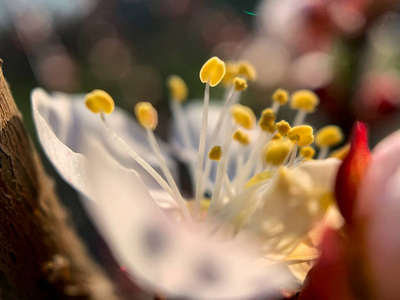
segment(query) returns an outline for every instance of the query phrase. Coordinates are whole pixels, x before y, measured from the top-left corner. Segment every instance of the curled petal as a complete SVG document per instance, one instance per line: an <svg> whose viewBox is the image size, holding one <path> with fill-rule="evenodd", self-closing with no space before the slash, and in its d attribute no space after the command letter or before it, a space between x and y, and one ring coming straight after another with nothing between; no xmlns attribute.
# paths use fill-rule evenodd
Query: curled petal
<svg viewBox="0 0 400 300"><path fill-rule="evenodd" d="M338 171L335 188L336 198L340 211L345 219L349 224L353 224L354 209L359 187L371 160L371 154L368 146L367 131L366 125L361 122L357 122L353 129L353 134L350 151L344 160Z"/></svg>

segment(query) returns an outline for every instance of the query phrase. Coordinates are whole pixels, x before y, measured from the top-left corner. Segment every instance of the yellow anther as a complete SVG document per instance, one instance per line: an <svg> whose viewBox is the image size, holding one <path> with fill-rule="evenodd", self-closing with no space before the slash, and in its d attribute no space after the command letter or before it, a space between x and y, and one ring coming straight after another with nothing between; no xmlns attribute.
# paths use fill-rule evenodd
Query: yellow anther
<svg viewBox="0 0 400 300"><path fill-rule="evenodd" d="M268 145L265 152L265 161L270 164L272 164L276 166L282 164L290 151L292 149L292 145L289 143L285 141L279 140L275 140L277 141L271 141Z"/></svg>
<svg viewBox="0 0 400 300"><path fill-rule="evenodd" d="M262 113L259 121L259 125L263 131L272 132L275 130L276 126L275 127L275 122L276 116L273 110L269 108L265 109L264 109Z"/></svg>
<svg viewBox="0 0 400 300"><path fill-rule="evenodd" d="M222 151L220 146L215 146L210 150L209 154L209 158L212 160L219 161L221 159L222 155Z"/></svg>
<svg viewBox="0 0 400 300"><path fill-rule="evenodd" d="M225 64L223 61L218 58L219 57L213 56L215 57L210 58L202 67L200 71L200 78L203 83L204 83L208 82L211 87L215 86L221 81L224 76L226 71Z"/></svg>
<svg viewBox="0 0 400 300"><path fill-rule="evenodd" d="M112 113L115 107L114 101L110 95L106 92L102 90L97 89L95 90L94 90L90 93L86 94L85 100L85 104L89 110L90 110L94 113L104 113L108 114Z"/></svg>
<svg viewBox="0 0 400 300"><path fill-rule="evenodd" d="M249 107L238 104L236 104L232 106L231 111L232 116L235 122L236 123L240 125L244 128L246 129L250 129L254 127L255 120L255 116L253 112Z"/></svg>
<svg viewBox="0 0 400 300"><path fill-rule="evenodd" d="M314 157L315 153L315 152L314 148L310 146L305 146L307 147L303 147L300 151L300 155L304 157L306 159L312 159Z"/></svg>
<svg viewBox="0 0 400 300"><path fill-rule="evenodd" d="M233 80L234 86L236 91L242 91L246 90L248 86L246 80L242 78L236 77Z"/></svg>
<svg viewBox="0 0 400 300"><path fill-rule="evenodd" d="M175 101L182 102L186 100L187 98L188 93L188 89L186 84L184 80L179 76L175 75L170 75L167 79L167 85L170 91L170 95L173 100Z"/></svg>
<svg viewBox="0 0 400 300"><path fill-rule="evenodd" d="M157 126L158 122L158 114L154 107L153 107L151 103L147 102L140 102L136 104L135 109L135 113L137 120L141 126L145 128L146 129L154 130Z"/></svg>
<svg viewBox="0 0 400 300"><path fill-rule="evenodd" d="M245 78L250 81L254 81L256 78L257 74L255 69L252 64L246 61L240 61L239 63L238 61L238 66L237 75Z"/></svg>
<svg viewBox="0 0 400 300"><path fill-rule="evenodd" d="M350 149L350 144L347 144L330 153L330 157L336 158L342 160L344 160L348 153L349 153Z"/></svg>
<svg viewBox="0 0 400 300"><path fill-rule="evenodd" d="M224 76L222 80L222 82L224 85L231 86L233 83L234 78L237 76L238 72L238 65L235 63L231 61L225 63L226 69L225 75Z"/></svg>
<svg viewBox="0 0 400 300"><path fill-rule="evenodd" d="M250 139L249 135L244 132L241 130L236 130L233 135L233 139L237 141L243 145L248 145L250 143Z"/></svg>
<svg viewBox="0 0 400 300"><path fill-rule="evenodd" d="M278 133L282 135L282 136L286 136L289 131L291 128L291 127L288 122L287 122L283 120L277 123L276 122L276 127L278 131Z"/></svg>
<svg viewBox="0 0 400 300"><path fill-rule="evenodd" d="M331 126L326 126L317 131L315 139L316 145L320 147L324 147L326 146L331 147L336 145L342 142L344 137L342 130L338 126L330 125Z"/></svg>
<svg viewBox="0 0 400 300"><path fill-rule="evenodd" d="M279 140L283 139L283 136L281 134L277 133L272 137L272 140Z"/></svg>
<svg viewBox="0 0 400 300"><path fill-rule="evenodd" d="M314 141L313 128L307 125L300 125L302 126L297 126L293 127L288 131L287 136L292 142L297 142L298 147L308 146Z"/></svg>
<svg viewBox="0 0 400 300"><path fill-rule="evenodd" d="M281 105L285 105L287 103L289 96L289 95L288 91L280 88L276 90L272 96L273 101L274 101L280 104Z"/></svg>
<svg viewBox="0 0 400 300"><path fill-rule="evenodd" d="M319 99L317 95L313 92L309 90L298 90L292 94L290 104L291 108L303 110L310 113L314 112L316 107L319 103Z"/></svg>

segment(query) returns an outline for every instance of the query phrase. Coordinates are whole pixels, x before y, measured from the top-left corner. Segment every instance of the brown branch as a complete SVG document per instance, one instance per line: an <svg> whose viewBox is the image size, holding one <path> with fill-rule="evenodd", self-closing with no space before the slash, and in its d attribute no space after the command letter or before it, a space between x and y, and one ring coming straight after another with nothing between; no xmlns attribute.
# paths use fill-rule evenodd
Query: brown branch
<svg viewBox="0 0 400 300"><path fill-rule="evenodd" d="M15 104L1 68L3 63L0 58L0 214L0 299L7 299L117 299L113 285L90 257L84 245L69 222L68 215L58 199L54 191L54 183L46 174L24 126L21 116Z"/></svg>

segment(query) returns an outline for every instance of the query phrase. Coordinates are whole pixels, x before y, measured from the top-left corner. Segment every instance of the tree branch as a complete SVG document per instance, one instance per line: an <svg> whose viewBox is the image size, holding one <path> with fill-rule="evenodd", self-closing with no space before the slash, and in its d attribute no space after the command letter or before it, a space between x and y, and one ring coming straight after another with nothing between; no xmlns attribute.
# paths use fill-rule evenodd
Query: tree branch
<svg viewBox="0 0 400 300"><path fill-rule="evenodd" d="M0 299L76 299L117 299L113 285L90 257L84 245L71 225L66 211L60 202L54 191L54 183L46 174L25 128L20 114L16 106L1 68L3 63L0 58L0 241Z"/></svg>

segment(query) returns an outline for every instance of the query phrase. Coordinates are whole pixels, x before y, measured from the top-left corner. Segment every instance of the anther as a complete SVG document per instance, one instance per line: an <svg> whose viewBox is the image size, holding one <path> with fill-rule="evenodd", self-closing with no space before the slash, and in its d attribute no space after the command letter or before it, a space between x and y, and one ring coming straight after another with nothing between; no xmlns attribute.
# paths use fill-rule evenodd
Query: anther
<svg viewBox="0 0 400 300"><path fill-rule="evenodd" d="M182 102L186 100L187 98L188 93L188 89L186 84L184 80L179 76L175 75L170 75L167 79L167 85L170 91L170 97L175 101Z"/></svg>
<svg viewBox="0 0 400 300"><path fill-rule="evenodd" d="M254 113L249 107L238 104L236 104L232 106L231 111L232 116L235 122L236 123L240 125L244 128L246 129L250 129L254 127L255 120L255 116Z"/></svg>
<svg viewBox="0 0 400 300"><path fill-rule="evenodd" d="M331 126L326 126L317 131L316 135L315 140L316 145L320 147L331 147L336 145L342 142L344 137L342 130L338 126L330 125Z"/></svg>
<svg viewBox="0 0 400 300"><path fill-rule="evenodd" d="M263 131L272 132L276 129L275 122L276 117L275 113L272 109L268 108L266 109L264 109L262 113L259 121L259 125Z"/></svg>
<svg viewBox="0 0 400 300"><path fill-rule="evenodd" d="M275 141L271 141L268 145L265 152L265 161L270 164L272 164L276 166L281 165L285 160L289 153L292 148L292 145L286 141L276 140Z"/></svg>
<svg viewBox="0 0 400 300"><path fill-rule="evenodd" d="M250 81L254 81L256 79L257 75L255 68L254 69L253 65L246 61L240 61L239 63L238 61L238 66L237 75L245 78Z"/></svg>
<svg viewBox="0 0 400 300"><path fill-rule="evenodd" d="M288 122L287 122L283 120L277 123L276 124L276 128L281 136L286 136L289 131L291 128L291 127Z"/></svg>
<svg viewBox="0 0 400 300"><path fill-rule="evenodd" d="M218 161L221 159L222 155L222 153L221 146L214 146L209 152L209 159L213 160Z"/></svg>
<svg viewBox="0 0 400 300"><path fill-rule="evenodd" d="M238 77L235 77L233 80L234 88L235 86L235 91L242 91L246 90L248 86L246 80L242 78Z"/></svg>
<svg viewBox="0 0 400 300"><path fill-rule="evenodd" d="M302 126L297 126L293 127L288 131L287 136L292 142L296 142L299 147L311 145L310 144L314 141L313 128L307 125L300 125Z"/></svg>
<svg viewBox="0 0 400 300"><path fill-rule="evenodd" d="M147 129L154 131L157 126L158 122L158 116L157 112L150 102L140 102L136 104L135 109L135 114L139 124L144 128Z"/></svg>
<svg viewBox="0 0 400 300"><path fill-rule="evenodd" d="M276 90L272 96L273 101L279 103L279 105L285 105L287 103L289 96L289 92L283 89L280 88Z"/></svg>
<svg viewBox="0 0 400 300"><path fill-rule="evenodd" d="M244 132L240 130L236 130L233 135L233 139L237 141L243 145L247 145L251 142L250 141L249 135Z"/></svg>
<svg viewBox="0 0 400 300"><path fill-rule="evenodd" d="M344 160L348 153L349 153L350 149L350 144L347 144L330 153L330 157L336 158L342 160Z"/></svg>
<svg viewBox="0 0 400 300"><path fill-rule="evenodd" d="M314 148L310 146L305 146L307 147L303 147L300 151L300 156L304 157L305 159L309 159L308 160L313 158L315 154L315 152Z"/></svg>
<svg viewBox="0 0 400 300"><path fill-rule="evenodd" d="M222 84L224 84L226 86L232 86L234 78L237 76L238 72L238 65L234 62L230 61L225 63L226 71L224 76L222 79Z"/></svg>
<svg viewBox="0 0 400 300"><path fill-rule="evenodd" d="M202 67L200 71L200 78L203 83L205 83L209 82L209 85L212 87L216 86L222 79L224 76L226 71L225 64L223 61L218 58L219 57L213 56L215 57L210 58Z"/></svg>
<svg viewBox="0 0 400 300"><path fill-rule="evenodd" d="M89 110L90 110L94 113L104 113L108 114L112 113L115 107L114 101L113 100L111 96L106 92L102 90L96 89L86 95L85 100L85 104Z"/></svg>
<svg viewBox="0 0 400 300"><path fill-rule="evenodd" d="M319 103L319 99L317 95L313 92L309 90L299 90L295 92L294 92L291 97L290 107L294 109L304 110L305 111L309 113L310 113L314 112L316 107Z"/></svg>

